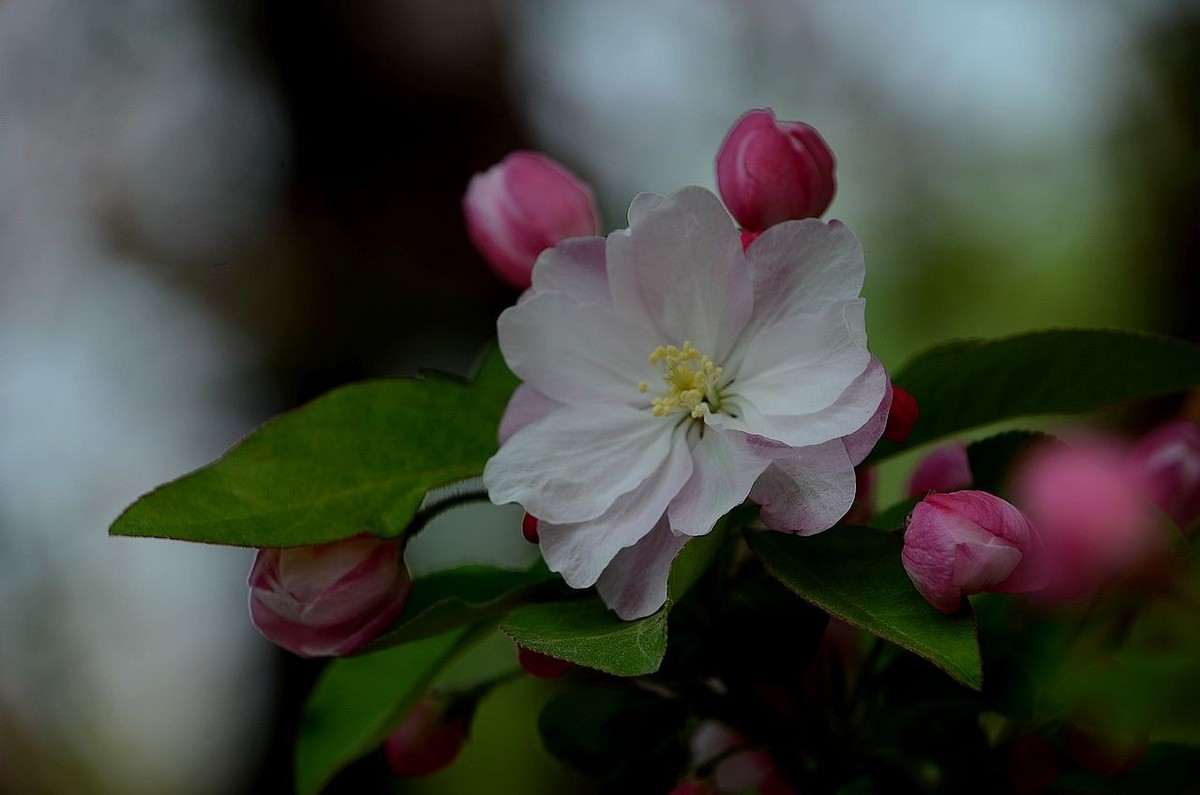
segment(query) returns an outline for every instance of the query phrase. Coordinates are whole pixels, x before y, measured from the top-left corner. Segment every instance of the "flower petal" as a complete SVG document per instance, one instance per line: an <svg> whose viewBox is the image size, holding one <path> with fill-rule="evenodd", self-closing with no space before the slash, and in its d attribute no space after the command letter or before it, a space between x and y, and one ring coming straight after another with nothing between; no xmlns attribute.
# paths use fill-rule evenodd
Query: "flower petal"
<svg viewBox="0 0 1200 795"><path fill-rule="evenodd" d="M553 523L579 522L601 516L622 495L632 491L657 474L676 446L672 441L673 426L640 410L608 403L563 407L515 433L485 465L484 481L492 501L497 504L516 502L541 521ZM665 510L668 497L659 510Z"/></svg>
<svg viewBox="0 0 1200 795"><path fill-rule="evenodd" d="M661 342L651 331L616 316L611 309L598 303L580 301L562 292L536 292L502 313L498 321L498 336L501 349L510 369L533 388L552 399L571 404L599 401L629 404L647 404L647 399L637 390L640 381L658 381L659 374L649 363L649 355Z"/></svg>
<svg viewBox="0 0 1200 795"><path fill-rule="evenodd" d="M500 423L498 433L499 442L503 444L518 431L564 405L547 397L526 384L521 384L516 389L510 399Z"/></svg>
<svg viewBox="0 0 1200 795"><path fill-rule="evenodd" d="M750 498L761 506L761 520L771 529L803 535L811 535L832 527L848 512L854 500L856 487L853 466L841 440L834 440L824 444L796 449L795 456L776 460L759 478L750 492Z"/></svg>
<svg viewBox="0 0 1200 795"><path fill-rule="evenodd" d="M721 517L745 500L758 477L769 465L774 454L778 454L778 448L755 445L751 437L736 431L721 431L711 428L694 441L692 448L693 475L672 502L668 511L670 526L674 532L694 536L707 534Z"/></svg>
<svg viewBox="0 0 1200 795"><path fill-rule="evenodd" d="M609 235L607 252L609 277L615 309L622 315L656 329L662 344L682 344L686 339L719 362L729 351L753 310L753 289L736 228L714 195L702 188L685 188L660 201L648 197L630 209L631 228Z"/></svg>
<svg viewBox="0 0 1200 795"><path fill-rule="evenodd" d="M756 239L746 253L754 274L754 329L765 329L792 315L817 311L831 304L856 299L861 292L865 275L865 261L861 245L853 233L843 224L837 221L826 223L813 219L782 222L769 228Z"/></svg>
<svg viewBox="0 0 1200 795"><path fill-rule="evenodd" d="M851 385L851 389L855 389L857 384L875 384L881 376L885 382L884 393L875 412L862 427L843 438L851 463L856 466L864 460L874 448L881 437L886 427L892 400L892 385L882 363L873 355L866 371Z"/></svg>
<svg viewBox="0 0 1200 795"><path fill-rule="evenodd" d="M672 562L691 536L672 534L665 514L649 533L637 543L620 551L606 568L595 585L603 601L624 620L631 620L651 615L665 604L668 593L668 581Z"/></svg>
<svg viewBox="0 0 1200 795"><path fill-rule="evenodd" d="M661 519L671 500L692 474L692 459L686 444L679 438L660 467L640 486L627 494L621 495L603 515L590 520L568 524L539 523L540 546L544 559L551 570L559 572L570 587L581 588L593 585L620 550L634 545L644 538Z"/></svg>
<svg viewBox="0 0 1200 795"><path fill-rule="evenodd" d="M748 344L745 358L739 365L733 389L733 415L725 418L725 426L799 447L809 446L851 434L862 428L877 413L888 388L888 378L882 367L872 367L873 357L855 340L862 302L846 303L846 319L839 322L840 309L785 321ZM809 355L797 355L794 350L797 338L812 343L818 333L825 336L825 344L816 345Z"/></svg>
<svg viewBox="0 0 1200 795"><path fill-rule="evenodd" d="M545 251L539 256L533 269L532 286L535 292L562 292L578 300L611 305L605 257L606 241L604 237L582 237L568 239Z"/></svg>

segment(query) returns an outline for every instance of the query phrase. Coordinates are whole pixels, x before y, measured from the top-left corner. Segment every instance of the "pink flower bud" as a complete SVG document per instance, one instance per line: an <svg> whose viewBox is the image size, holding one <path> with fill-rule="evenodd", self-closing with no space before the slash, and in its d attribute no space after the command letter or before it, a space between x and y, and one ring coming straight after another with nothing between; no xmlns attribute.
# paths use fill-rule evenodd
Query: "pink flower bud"
<svg viewBox="0 0 1200 795"><path fill-rule="evenodd" d="M1000 498L984 492L967 490L944 494L930 494L916 506L908 518L902 555L903 567L920 593L937 609L948 614L958 611L963 596L986 591L1011 593L1036 590L1044 584L1037 566L1039 547L1038 535L1029 521L1020 511Z"/></svg>
<svg viewBox="0 0 1200 795"><path fill-rule="evenodd" d="M910 435L919 417L919 407L915 398L905 390L893 384L892 389L893 396L888 415L883 437L897 443L903 443Z"/></svg>
<svg viewBox="0 0 1200 795"><path fill-rule="evenodd" d="M383 743L383 749L391 770L396 775L404 778L425 776L443 769L455 760L464 746L468 734L469 715L446 710L448 703L441 699L425 698L413 709Z"/></svg>
<svg viewBox="0 0 1200 795"><path fill-rule="evenodd" d="M770 108L748 111L732 126L716 157L716 175L719 192L731 214L747 230L760 231L785 220L820 216L830 206L836 187L834 156L828 145L814 128L801 122L778 122Z"/></svg>
<svg viewBox="0 0 1200 795"><path fill-rule="evenodd" d="M600 221L590 187L556 161L540 153L516 150L491 168L472 177L463 200L467 231L473 243L499 276L519 290L530 287L532 266L540 253L567 238L598 234Z"/></svg>
<svg viewBox="0 0 1200 795"><path fill-rule="evenodd" d="M1182 529L1188 529L1200 516L1200 426L1188 421L1169 422L1151 432L1135 446L1130 455L1131 465L1142 481L1144 493L1168 515Z"/></svg>
<svg viewBox="0 0 1200 795"><path fill-rule="evenodd" d="M718 791L714 785L708 780L692 777L679 782L670 792L669 795L718 795Z"/></svg>
<svg viewBox="0 0 1200 795"><path fill-rule="evenodd" d="M536 678L547 679L554 679L562 677L575 667L574 663L527 649L528 648L518 646L518 662L527 673Z"/></svg>
<svg viewBox="0 0 1200 795"><path fill-rule="evenodd" d="M938 448L923 459L914 471L908 484L908 496L913 497L921 497L931 492L947 492L970 488L973 482L966 446L955 443Z"/></svg>
<svg viewBox="0 0 1200 795"><path fill-rule="evenodd" d="M525 513L522 522L522 533L525 540L532 544L538 544L540 540L538 532L538 520L529 513Z"/></svg>
<svg viewBox="0 0 1200 795"><path fill-rule="evenodd" d="M403 609L411 587L411 580L402 562L398 543L364 534L347 539L315 546L280 549L259 549L249 577L251 619L257 629L269 640L302 657L345 655L357 650L378 636Z"/></svg>
<svg viewBox="0 0 1200 795"><path fill-rule="evenodd" d="M1043 564L1048 586L1039 597L1053 604L1089 597L1102 587L1138 572L1160 546L1161 541L1152 507L1142 494L1141 480L1130 465L1125 450L1115 442L1096 438L1065 444L1044 445L1029 456L1015 475L1013 487L1016 501L1037 527L1044 546Z"/></svg>

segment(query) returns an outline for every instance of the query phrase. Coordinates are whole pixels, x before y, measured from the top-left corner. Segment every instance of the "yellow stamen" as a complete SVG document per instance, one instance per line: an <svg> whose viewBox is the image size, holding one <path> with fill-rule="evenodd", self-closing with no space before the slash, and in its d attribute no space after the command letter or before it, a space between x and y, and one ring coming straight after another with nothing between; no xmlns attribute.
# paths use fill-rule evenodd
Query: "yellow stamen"
<svg viewBox="0 0 1200 795"><path fill-rule="evenodd" d="M666 390L659 396L653 397L651 405L654 416L663 417L679 411L697 419L719 408L720 400L718 385L723 369L712 362L711 358L694 347L690 341L685 341L681 349L675 346L657 347L649 356L650 364L662 367ZM647 393L650 387L645 381L638 384L639 392Z"/></svg>

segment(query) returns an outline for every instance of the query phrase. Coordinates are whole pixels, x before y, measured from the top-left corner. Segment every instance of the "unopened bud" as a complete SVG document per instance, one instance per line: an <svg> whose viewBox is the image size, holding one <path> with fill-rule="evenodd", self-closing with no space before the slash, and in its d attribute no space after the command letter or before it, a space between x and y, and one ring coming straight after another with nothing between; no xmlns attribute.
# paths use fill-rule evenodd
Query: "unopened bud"
<svg viewBox="0 0 1200 795"><path fill-rule="evenodd" d="M967 490L944 494L930 494L915 507L907 522L902 555L903 566L919 592L937 609L948 614L958 611L964 596L985 591L1015 593L1036 590L1044 585L1037 559L1040 548L1037 533L1024 514L1000 498L984 492Z"/></svg>
<svg viewBox="0 0 1200 795"><path fill-rule="evenodd" d="M883 437L897 443L902 443L908 439L919 417L919 408L916 399L905 390L892 384L893 396Z"/></svg>
<svg viewBox="0 0 1200 795"><path fill-rule="evenodd" d="M747 112L733 125L721 146L716 159L717 185L722 198L733 217L748 231L762 231L782 221L820 216L829 206L836 188L835 159L828 145L815 129L801 122L777 121L771 109L759 109Z"/></svg>
<svg viewBox="0 0 1200 795"><path fill-rule="evenodd" d="M453 714L446 700L428 697L418 703L382 744L390 768L395 775L406 778L424 776L437 772L452 763L462 750L467 738L469 715Z"/></svg>
<svg viewBox="0 0 1200 795"><path fill-rule="evenodd" d="M258 550L249 578L251 622L268 640L303 657L343 655L354 652L378 636L402 611L411 588L411 580L402 560L398 543L365 534L317 546Z"/></svg>
<svg viewBox="0 0 1200 795"><path fill-rule="evenodd" d="M472 178L463 200L467 231L473 243L499 276L519 290L530 287L532 267L541 252L568 238L598 234L600 222L590 187L556 161L540 153L524 151L510 153L498 164Z"/></svg>
<svg viewBox="0 0 1200 795"><path fill-rule="evenodd" d="M575 667L574 663L518 646L518 661L522 668L533 677L543 679L553 679L562 677Z"/></svg>
<svg viewBox="0 0 1200 795"><path fill-rule="evenodd" d="M525 513L522 522L522 534L526 541L535 545L539 543L538 524L538 520L530 514Z"/></svg>

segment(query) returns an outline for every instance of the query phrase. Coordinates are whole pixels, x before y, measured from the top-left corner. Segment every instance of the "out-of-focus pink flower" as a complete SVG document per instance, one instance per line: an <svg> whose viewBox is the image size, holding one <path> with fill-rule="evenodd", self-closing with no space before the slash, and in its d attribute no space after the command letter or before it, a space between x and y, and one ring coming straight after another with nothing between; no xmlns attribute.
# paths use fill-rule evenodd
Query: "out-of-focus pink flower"
<svg viewBox="0 0 1200 795"><path fill-rule="evenodd" d="M406 778L429 775L446 767L457 758L467 739L469 715L447 710L448 703L442 699L427 697L418 703L382 744L390 768L395 775Z"/></svg>
<svg viewBox="0 0 1200 795"><path fill-rule="evenodd" d="M1036 563L1040 551L1037 533L1023 514L1004 500L984 492L967 490L943 494L930 494L915 507L907 522L902 557L904 568L917 589L934 607L946 614L959 610L963 596L984 591L1015 593L1037 590L1045 584Z"/></svg>
<svg viewBox="0 0 1200 795"><path fill-rule="evenodd" d="M600 220L590 187L559 163L542 154L528 151L515 151L491 168L472 177L463 200L467 231L474 244L499 276L520 290L530 287L532 266L541 252L567 238L594 235L600 230Z"/></svg>
<svg viewBox="0 0 1200 795"><path fill-rule="evenodd" d="M751 791L768 795L795 795L795 790L781 774L769 755L759 748L747 747L746 751L732 752L736 747L746 745L746 739L723 724L713 720L705 720L699 724L691 738L690 749L694 764L700 766L713 759L723 757L711 775L718 793L736 793Z"/></svg>
<svg viewBox="0 0 1200 795"><path fill-rule="evenodd" d="M1200 425L1180 419L1161 426L1143 438L1130 453L1131 465L1142 481L1144 493L1183 529L1189 528L1200 516Z"/></svg>
<svg viewBox="0 0 1200 795"><path fill-rule="evenodd" d="M1048 585L1039 597L1053 604L1089 597L1101 587L1136 573L1160 547L1161 541L1153 509L1142 493L1141 480L1129 462L1125 449L1116 442L1095 438L1072 443L1047 445L1033 452L1016 473L1013 486L1016 502L1037 527L1044 545L1043 566Z"/></svg>
<svg viewBox="0 0 1200 795"><path fill-rule="evenodd" d="M403 609L412 584L402 560L398 543L365 534L317 546L258 550L249 578L251 619L255 626L267 639L302 657L344 655L354 652L378 636Z"/></svg>
<svg viewBox="0 0 1200 795"><path fill-rule="evenodd" d="M760 231L782 221L820 216L829 206L836 188L835 159L829 146L815 129L801 122L777 121L771 109L756 109L746 113L736 121L723 142L716 158L716 175L719 192L731 214L747 230Z"/></svg>
<svg viewBox="0 0 1200 795"><path fill-rule="evenodd" d="M908 485L908 493L910 497L920 497L932 492L947 492L970 488L973 482L966 446L960 443L955 443L938 448L923 459L914 471Z"/></svg>

